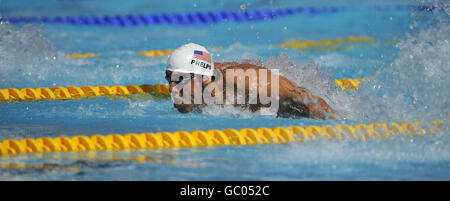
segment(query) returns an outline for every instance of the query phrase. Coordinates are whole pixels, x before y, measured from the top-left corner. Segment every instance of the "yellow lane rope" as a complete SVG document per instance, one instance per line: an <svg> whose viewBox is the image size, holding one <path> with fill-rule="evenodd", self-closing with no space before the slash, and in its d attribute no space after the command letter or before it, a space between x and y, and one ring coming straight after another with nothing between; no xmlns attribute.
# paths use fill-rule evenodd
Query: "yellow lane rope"
<svg viewBox="0 0 450 201"><path fill-rule="evenodd" d="M156 50L142 51L138 51L137 53L143 56L155 57L156 56L165 56L171 53L174 50L168 49L164 49L166 50ZM68 57L71 57L75 59L81 59L91 57L95 57L100 55L99 53L95 53L90 52L86 53L77 53L69 54L71 53L64 54ZM218 46L214 48L218 51L219 51L223 48L220 46Z"/></svg>
<svg viewBox="0 0 450 201"><path fill-rule="evenodd" d="M100 54L92 53L74 53L72 54L65 54L66 57L71 57L76 59L80 59L90 57L95 57L99 55Z"/></svg>
<svg viewBox="0 0 450 201"><path fill-rule="evenodd" d="M166 50L156 50L142 51L138 51L137 53L143 56L155 57L156 56L165 56L171 53L174 50L168 49L164 49ZM74 53L72 54L68 53L64 55L75 59L81 59L91 57L95 57L100 55L99 53L95 53L90 52L86 53ZM217 50L221 50L223 48L220 46L214 48Z"/></svg>
<svg viewBox="0 0 450 201"><path fill-rule="evenodd" d="M263 128L252 129L244 128L239 130L233 129L200 131L202 130L189 131L164 132L154 133L129 133L121 135L117 134L84 136L84 135L69 137L61 136L53 138L47 137L43 137L36 139L27 138L25 139L7 139L0 142L0 155L11 155L25 153L48 152L71 152L105 150L118 150L152 148L167 148L190 147L217 146L232 146L247 145L270 144L294 142L304 142L321 138L332 140L349 139L355 139L364 140L380 138L386 138L399 134L415 136L422 136L428 133L433 134L444 129L442 120L435 120L422 124L418 121L412 122L373 123L369 124L312 126L302 127L297 126L285 127Z"/></svg>
<svg viewBox="0 0 450 201"><path fill-rule="evenodd" d="M169 49L165 49L167 50L158 50L142 51L138 51L137 53L144 56L148 56L152 57L157 56L165 56L171 53L173 51ZM76 59L82 59L90 57L95 57L101 55L98 53L86 52L88 53L71 53L73 54L67 53L65 55L66 57L70 57Z"/></svg>
<svg viewBox="0 0 450 201"><path fill-rule="evenodd" d="M351 90L356 90L360 85L359 83L365 80L363 79L365 78L349 79L345 78L340 80L335 80L335 83L339 86L340 86L342 90L353 89Z"/></svg>
<svg viewBox="0 0 450 201"><path fill-rule="evenodd" d="M360 36L349 36L351 37L343 38L330 39L315 41L310 40L306 40L300 41L302 40L291 39L285 40L285 44L278 44L277 47L283 48L296 49L300 49L308 51L336 51L344 49L344 50L349 48L345 47L339 46L346 43L365 42L373 42L376 40L372 37ZM155 57L165 56L169 54L174 50L171 49L167 49L163 50L158 50L138 51L137 53L143 56ZM80 53L66 54L66 56L71 57L75 59L81 59L91 57L95 57L101 55L98 53L87 52L89 53ZM220 45L214 48L219 51L223 48Z"/></svg>
<svg viewBox="0 0 450 201"><path fill-rule="evenodd" d="M117 95L121 95L144 94L146 93L156 97L167 98L170 96L168 85L165 84L149 85L144 84L139 86L135 85L130 85L122 86L124 85L104 86L85 86L79 87L75 86L63 87L57 87L47 88L43 87L37 88L24 88L20 89L14 88L0 89L0 101L16 101L39 100L62 100L86 98L90 98L102 96Z"/></svg>
<svg viewBox="0 0 450 201"><path fill-rule="evenodd" d="M342 47L338 46L345 43L356 42L374 42L375 40L374 38L370 37L359 37L349 36L351 37L343 38L331 39L315 41L309 40L302 41L294 39L290 39L286 40L284 44L278 44L277 47L284 48L294 49L309 50L332 51L334 51L342 49L349 49L344 47Z"/></svg>
<svg viewBox="0 0 450 201"><path fill-rule="evenodd" d="M159 93L161 95L166 96L170 95L169 89L167 84L148 85L144 84L139 86L135 85L115 85L110 87L106 86L85 86L79 87L75 86L63 87L56 87L48 88L44 87L34 88L24 88L20 89L14 88L0 89L0 101L12 101L43 100L65 100L72 99L89 98L112 95L125 95L149 93L155 95L155 93ZM339 85L343 90L350 89L356 90L360 86L359 83L365 79L359 78L361 79L347 79L335 80L335 83Z"/></svg>
<svg viewBox="0 0 450 201"><path fill-rule="evenodd" d="M72 99L89 98L112 95L122 95L143 94L148 93L155 96L161 95L167 99L170 94L167 84L148 85L144 84L139 86L135 85L115 85L110 87L108 86L85 86L79 87L75 86L63 87L56 87L48 88L44 87L34 88L24 88L20 89L14 88L0 89L0 102L9 101L15 101L15 102L31 100L65 100ZM335 83L339 85L343 90L350 89L356 90L360 86L359 83L365 79L359 78L361 79L347 79L335 80Z"/></svg>
<svg viewBox="0 0 450 201"><path fill-rule="evenodd" d="M173 51L169 49L165 49L167 50L161 50L163 51L158 50L142 51L138 51L138 54L145 56L164 56L169 54Z"/></svg>

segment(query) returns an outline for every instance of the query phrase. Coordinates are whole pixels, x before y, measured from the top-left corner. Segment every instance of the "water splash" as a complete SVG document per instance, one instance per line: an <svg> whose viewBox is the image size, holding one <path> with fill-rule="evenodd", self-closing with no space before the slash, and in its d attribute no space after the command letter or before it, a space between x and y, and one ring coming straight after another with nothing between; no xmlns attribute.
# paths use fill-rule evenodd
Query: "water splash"
<svg viewBox="0 0 450 201"><path fill-rule="evenodd" d="M266 67L269 69L279 69L280 74L297 84L304 87L309 90L314 94L322 98L332 107L342 114L343 118L347 118L351 117L348 104L352 98L350 95L355 93L352 91L343 91L335 84L330 71L322 70L320 69L320 65L312 61L306 65L300 65L298 61L292 60L287 53L281 53L279 57L270 57L265 63L262 58L243 60L245 62Z"/></svg>
<svg viewBox="0 0 450 201"><path fill-rule="evenodd" d="M66 56L65 52L55 49L45 34L43 28L29 25L19 28L7 23L0 24L0 57L2 61L0 64L0 88L11 88L66 86L102 85L121 84L147 84L160 83L163 79L161 68L147 68L150 66L162 66L166 61L167 57L161 57L153 58L135 55L126 50L115 52L106 52L97 58L81 59L74 59ZM151 81L148 76L142 76L142 74L153 74L158 75L159 71L159 82Z"/></svg>
<svg viewBox="0 0 450 201"><path fill-rule="evenodd" d="M352 104L356 111L363 109L373 112L377 118L367 117L368 120L417 120L438 118L445 119L449 114L449 93L448 86L450 86L449 70L448 65L450 62L450 37L450 27L448 20L444 20L439 16L441 22L432 27L424 26L417 35L408 34L407 39L400 42L395 46L399 49L399 56L390 66L379 70L373 76L366 78L366 83L360 88L360 94L365 97L372 96L372 99L365 99L366 105L374 105L378 103L378 107L359 107L364 104Z"/></svg>
<svg viewBox="0 0 450 201"><path fill-rule="evenodd" d="M373 75L366 78L359 90L355 91L342 91L335 86L330 72L320 70L320 65L313 62L307 65L303 66L290 59L287 54L281 54L279 58L271 57L266 63L260 59L250 60L251 63L263 65L272 69L280 69L281 74L300 85L306 87L314 93L322 97L333 107L342 113L346 119L369 122L378 121L398 121L444 119L449 117L449 90L450 82L448 65L450 61L450 27L447 19L439 15L439 23L434 27L425 26L417 35L407 34L407 38L396 44L400 54L390 66L376 71ZM439 2L440 7L449 8ZM446 10L448 18L448 10Z"/></svg>
<svg viewBox="0 0 450 201"><path fill-rule="evenodd" d="M51 72L41 67L44 65L52 65L52 62L55 58L54 48L45 36L43 29L31 25L27 25L19 29L8 23L2 23L0 26L0 57L2 61L0 64L1 73L0 74L0 86L7 86L8 83L20 82L24 80L47 80L50 73Z"/></svg>

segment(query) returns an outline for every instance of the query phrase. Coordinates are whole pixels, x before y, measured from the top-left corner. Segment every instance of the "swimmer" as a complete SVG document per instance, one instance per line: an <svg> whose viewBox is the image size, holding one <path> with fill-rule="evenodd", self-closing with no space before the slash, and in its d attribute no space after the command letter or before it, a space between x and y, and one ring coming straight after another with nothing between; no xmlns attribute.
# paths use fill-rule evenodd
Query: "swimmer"
<svg viewBox="0 0 450 201"><path fill-rule="evenodd" d="M200 110L208 105L216 104L220 105L227 104L231 104L236 107L247 108L254 112L269 108L273 109L277 105L274 112L277 117L327 119L337 119L337 112L332 108L321 98L315 95L305 88L298 85L284 77L273 72L267 68L247 63L230 62L214 63L210 54L204 47L193 43L188 43L174 50L168 58L165 78L169 83L169 88L175 108L182 113L186 113L196 110ZM263 101L263 97L270 97L271 102Z"/></svg>

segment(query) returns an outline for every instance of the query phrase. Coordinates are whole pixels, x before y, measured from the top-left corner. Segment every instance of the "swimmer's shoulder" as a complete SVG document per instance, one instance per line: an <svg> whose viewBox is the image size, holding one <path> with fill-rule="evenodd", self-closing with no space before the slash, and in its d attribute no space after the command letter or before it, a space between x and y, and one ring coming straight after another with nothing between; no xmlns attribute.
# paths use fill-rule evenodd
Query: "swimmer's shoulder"
<svg viewBox="0 0 450 201"><path fill-rule="evenodd" d="M237 62L215 62L214 65L215 68L220 71L225 70L227 68L233 67L239 65L239 63Z"/></svg>
<svg viewBox="0 0 450 201"><path fill-rule="evenodd" d="M267 68L260 66L259 66L252 64L247 63L229 62L222 62L218 63L214 63L214 66L217 70L222 71L226 69L245 69L243 70L250 69L267 69Z"/></svg>

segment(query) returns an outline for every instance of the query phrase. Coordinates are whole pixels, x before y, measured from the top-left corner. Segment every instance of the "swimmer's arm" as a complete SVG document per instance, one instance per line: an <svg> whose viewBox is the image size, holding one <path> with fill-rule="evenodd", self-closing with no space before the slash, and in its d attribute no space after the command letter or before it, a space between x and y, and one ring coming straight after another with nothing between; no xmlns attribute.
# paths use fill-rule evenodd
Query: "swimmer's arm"
<svg viewBox="0 0 450 201"><path fill-rule="evenodd" d="M336 111L327 104L322 98L316 96L312 99L318 100L317 101L310 104L310 111L313 118L317 118L324 119L328 118L330 119L337 120L336 115Z"/></svg>
<svg viewBox="0 0 450 201"><path fill-rule="evenodd" d="M310 92L304 88L292 82L283 76L279 76L279 91L280 103L284 102L292 105L292 107L298 107L296 109L300 111L304 110L305 108L309 111L304 111L309 114L309 117L319 119L324 119L328 118L332 119L336 119L336 111L327 104L323 99L319 97L314 95ZM217 65L218 69L222 69L222 67L227 66L227 69L251 69L249 68L258 69L266 69L268 68L246 64L238 64L234 62L228 63L214 63ZM256 90L259 96L263 95L266 97L271 96L271 83L266 88L267 92L262 91L257 89L260 87L259 79L258 77L257 81L257 85L251 85L247 82L245 86L246 93L253 90ZM278 76L273 74L269 70L267 80L271 80L271 76ZM226 80L226 71L221 71L225 82ZM236 90L236 80L234 80L234 86ZM226 94L224 94L223 98L226 99ZM226 87L224 84L224 90ZM264 93L266 94L259 94ZM261 106L260 104L257 105Z"/></svg>
<svg viewBox="0 0 450 201"><path fill-rule="evenodd" d="M308 112L310 118L320 119L324 119L328 118L332 119L336 119L337 114L335 110L328 105L325 100L315 95L308 90L303 87L297 85L286 78L280 76L280 101L286 103L291 104L299 110L308 109L307 114Z"/></svg>
<svg viewBox="0 0 450 201"><path fill-rule="evenodd" d="M304 93L298 94L293 96L293 100L297 102L300 106L301 105L305 106L309 111L309 115L311 118L318 119L326 119L328 118L337 120L336 119L336 111L332 108L321 98L312 94L307 92L308 93Z"/></svg>

